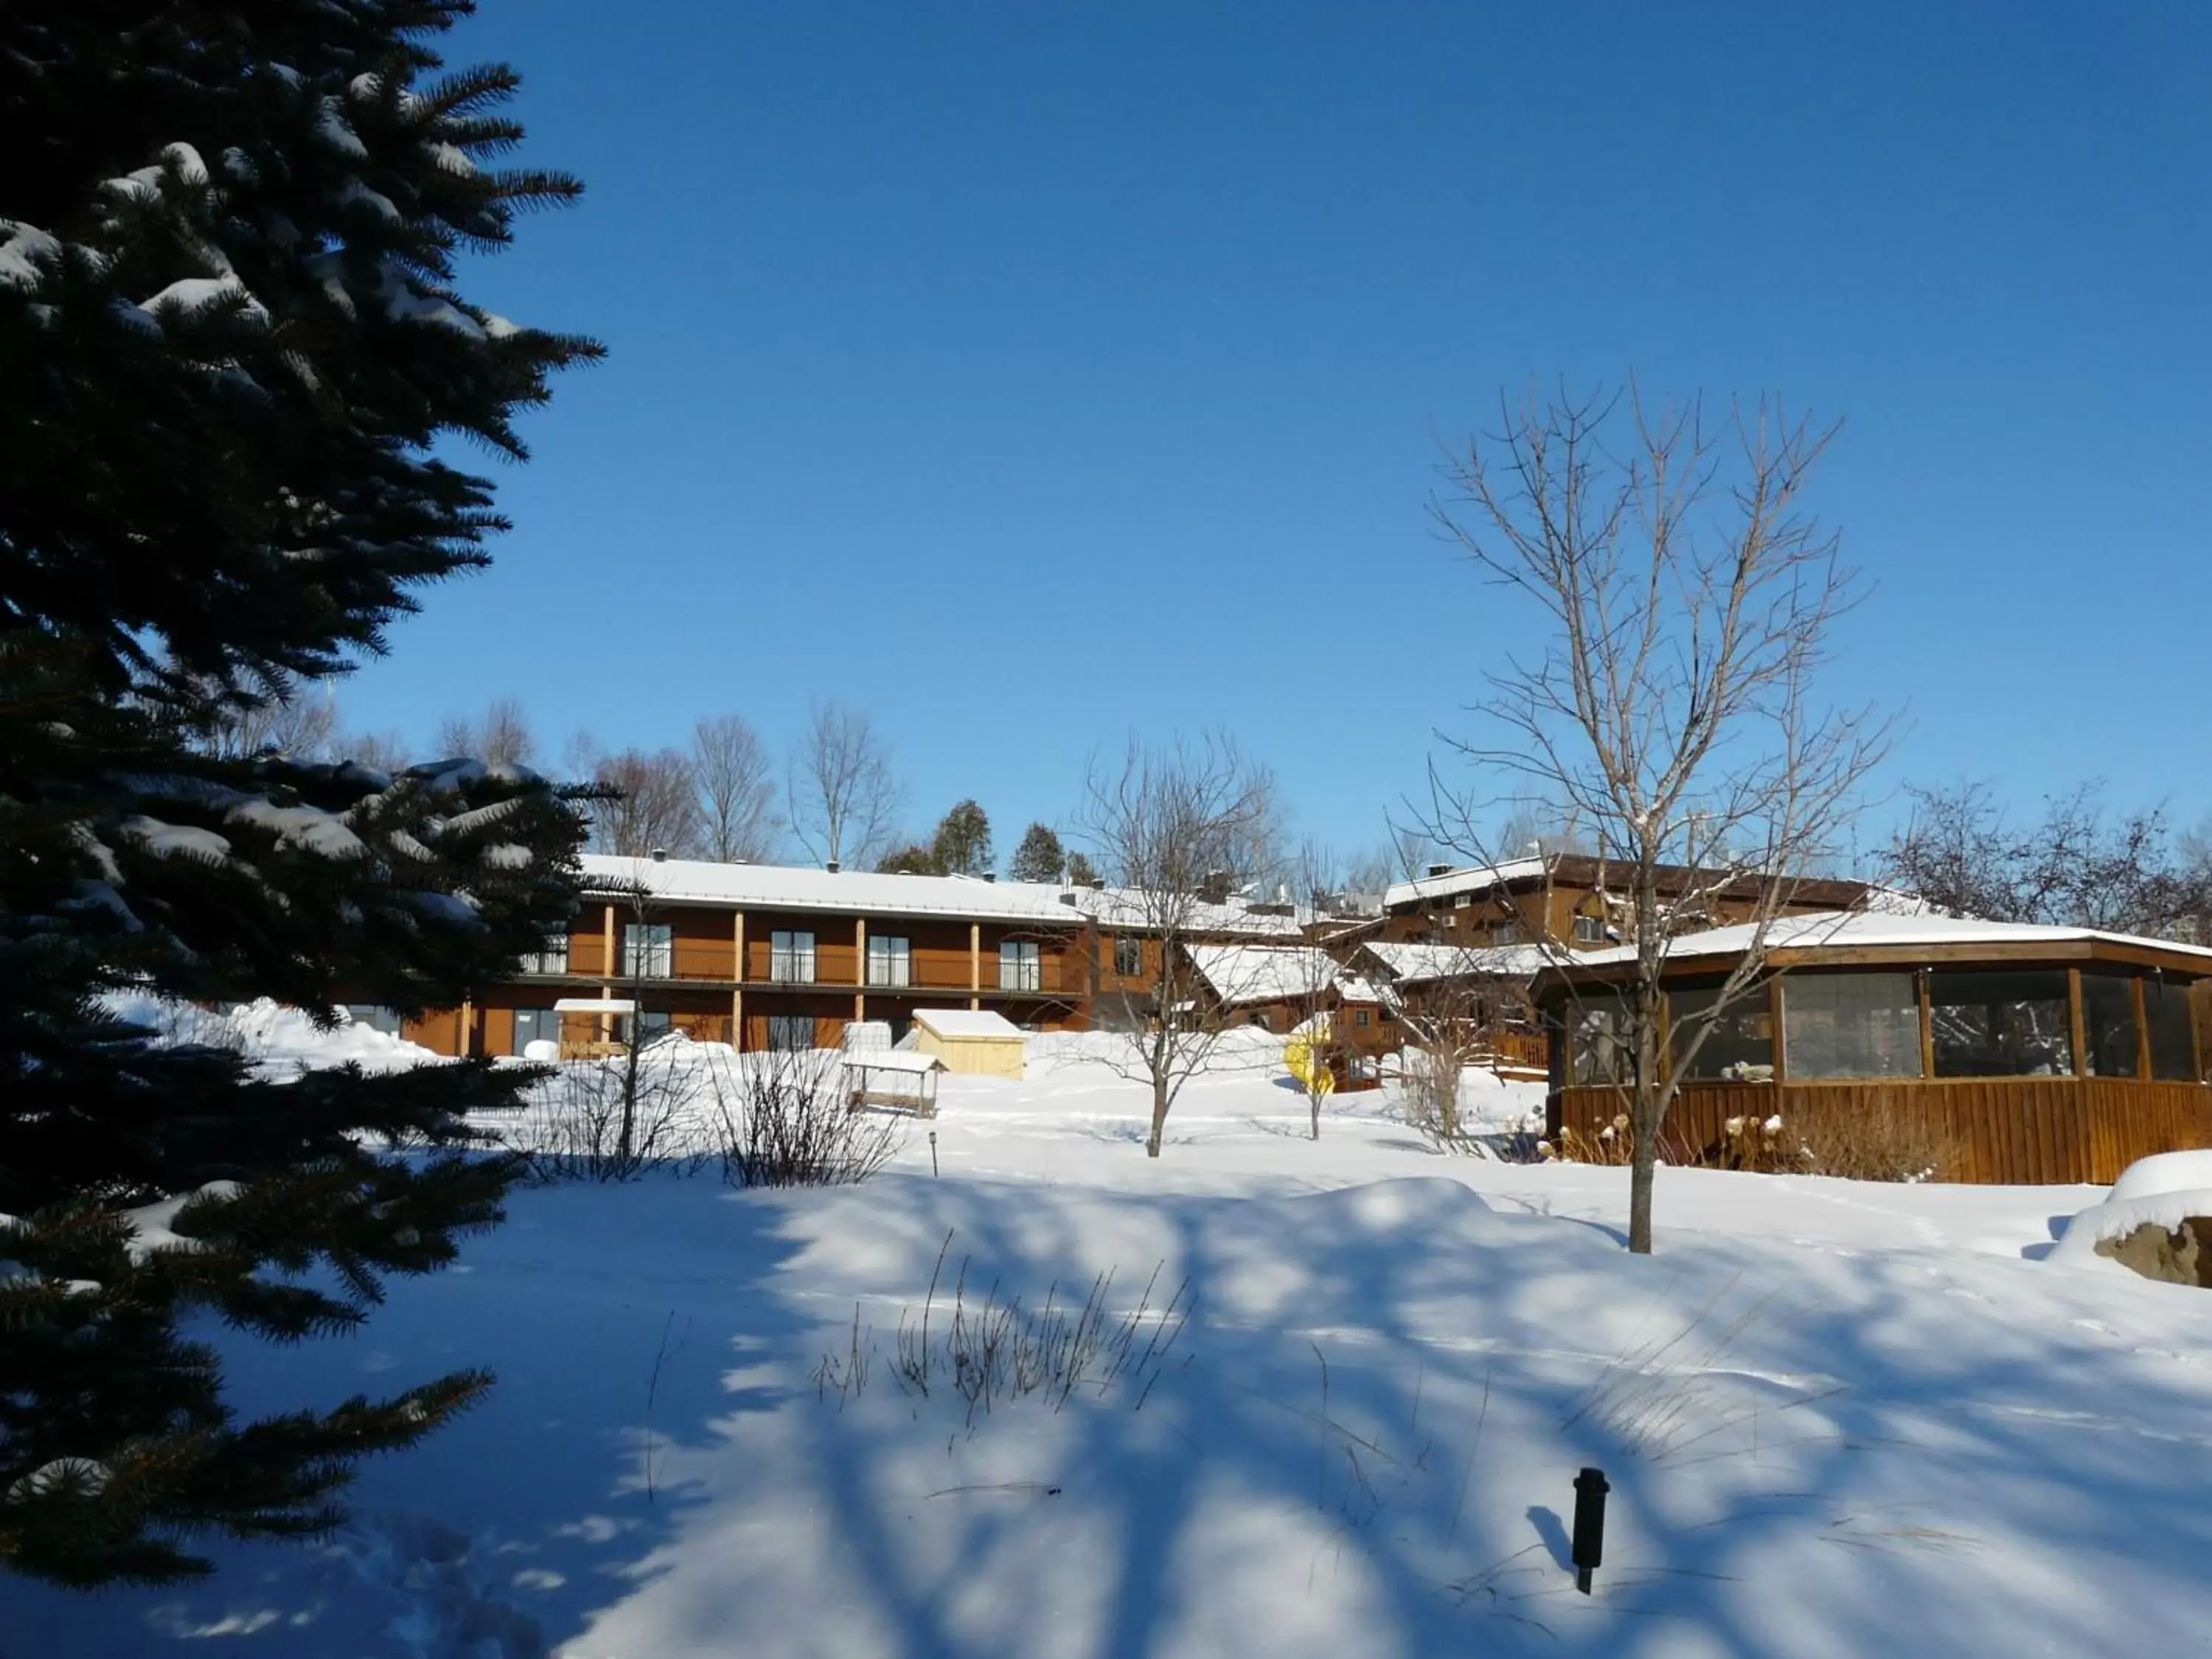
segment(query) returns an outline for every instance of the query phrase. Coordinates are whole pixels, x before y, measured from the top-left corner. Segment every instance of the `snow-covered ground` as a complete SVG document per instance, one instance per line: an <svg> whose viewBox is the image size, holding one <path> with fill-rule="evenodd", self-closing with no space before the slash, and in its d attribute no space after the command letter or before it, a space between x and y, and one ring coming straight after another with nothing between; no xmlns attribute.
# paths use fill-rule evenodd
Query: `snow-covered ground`
<svg viewBox="0 0 2212 1659"><path fill-rule="evenodd" d="M2212 1627L2212 1297L2041 1258L2096 1189L1867 1186L1816 1178L1662 1171L1658 1255L1625 1254L1626 1172L1436 1156L1372 1093L1332 1102L1318 1143L1304 1139L1304 1099L1261 1066L1189 1085L1157 1164L1142 1156L1143 1091L1085 1063L1063 1040L1042 1042L1026 1082L948 1078L935 1124L915 1123L891 1171L858 1188L739 1194L713 1178L525 1190L453 1273L398 1285L360 1338L282 1350L226 1342L249 1407L335 1399L478 1363L501 1375L492 1401L417 1450L364 1470L353 1524L324 1547L222 1546L208 1583L87 1599L0 1583L0 1655L355 1656L1072 1656L2166 1654L2203 1650ZM1109 1349L1063 1402L1040 1391L971 1405L946 1369L952 1320L975 1333L986 1297L1076 1310L1109 1269L1108 1334L1150 1292L1118 1375ZM1576 1470L1589 1463L1613 1483L1605 1564L1585 1599L1565 1564ZM1498 1122L1527 1110L1538 1091L1492 1084L1479 1104ZM928 1304L928 1387L900 1373Z"/></svg>

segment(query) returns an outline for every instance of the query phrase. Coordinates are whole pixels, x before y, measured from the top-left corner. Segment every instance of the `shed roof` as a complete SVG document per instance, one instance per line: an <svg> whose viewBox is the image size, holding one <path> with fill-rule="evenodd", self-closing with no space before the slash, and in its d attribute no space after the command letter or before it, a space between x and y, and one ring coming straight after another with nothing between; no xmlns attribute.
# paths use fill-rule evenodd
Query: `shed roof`
<svg viewBox="0 0 2212 1659"><path fill-rule="evenodd" d="M995 1011L958 1009L917 1008L912 1018L940 1037L958 1039L994 1038L1021 1040L1026 1036L1022 1030Z"/></svg>
<svg viewBox="0 0 2212 1659"><path fill-rule="evenodd" d="M848 1069L861 1071L879 1071L921 1074L944 1069L944 1062L939 1056L908 1050L871 1049L851 1052L845 1055L842 1064Z"/></svg>
<svg viewBox="0 0 2212 1659"><path fill-rule="evenodd" d="M1386 908L1544 880L1571 888L1619 887L1626 866L1583 854L1557 853L1460 868L1393 885L1385 891ZM1769 878L1759 871L1705 868L1680 865L1661 865L1655 872L1663 893L1709 889L1723 893L1756 891ZM1869 884L1853 878L1785 878L1797 902L1842 908L1862 908L1869 892Z"/></svg>

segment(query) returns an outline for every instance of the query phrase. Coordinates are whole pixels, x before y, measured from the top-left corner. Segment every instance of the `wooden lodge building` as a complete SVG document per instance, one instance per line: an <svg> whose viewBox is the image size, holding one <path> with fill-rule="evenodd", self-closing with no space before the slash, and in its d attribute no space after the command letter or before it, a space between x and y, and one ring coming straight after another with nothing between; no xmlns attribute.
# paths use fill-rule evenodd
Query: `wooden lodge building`
<svg viewBox="0 0 2212 1659"><path fill-rule="evenodd" d="M1387 941L1426 942L1463 947L1501 947L1545 941L1571 951L1600 951L1624 939L1620 865L1579 854L1552 854L1486 866L1431 865L1425 876L1389 887L1375 936ZM1662 898L1674 903L1696 895L1710 925L1721 926L1748 918L1771 878L1752 873L1721 878L1720 872L1670 865L1659 870ZM1782 913L1807 914L1860 909L1874 890L1859 880L1790 878Z"/></svg>
<svg viewBox="0 0 2212 1659"><path fill-rule="evenodd" d="M884 1022L901 1037L918 1006L994 1011L1027 1030L1075 1030L1141 1015L1162 976L1161 948L1110 889L765 865L585 855L585 902L567 932L550 938L509 981L479 988L462 1006L403 1023L382 1010L357 1006L353 1014L442 1054L522 1054L532 1041L586 1042L599 1037L613 1016L556 1011L560 1001L632 1001L642 1022L750 1050L837 1046L848 1022ZM1253 907L1226 897L1204 908L1206 937L1228 943L1297 939L1299 926L1285 907Z"/></svg>
<svg viewBox="0 0 2212 1659"><path fill-rule="evenodd" d="M1752 943L1747 926L1723 927L1675 939L1666 961L1667 1064L1687 1066L1662 1132L1662 1157L1692 1164L1725 1156L1729 1123L1887 1117L1911 1124L1916 1143L1937 1149L1936 1179L2001 1183L2109 1183L2139 1157L2212 1145L2212 1088L2205 1084L2204 1017L2212 1000L2212 949L2081 929L1928 916L1840 912L1784 919L1768 929L1762 981L1717 1018L1693 1054L1675 1036L1713 1007L1717 988ZM1547 1114L1550 1133L1593 1137L1623 1111L1632 1066L1622 985L1634 972L1632 953L1619 948L1544 969L1533 992L1553 1038Z"/></svg>

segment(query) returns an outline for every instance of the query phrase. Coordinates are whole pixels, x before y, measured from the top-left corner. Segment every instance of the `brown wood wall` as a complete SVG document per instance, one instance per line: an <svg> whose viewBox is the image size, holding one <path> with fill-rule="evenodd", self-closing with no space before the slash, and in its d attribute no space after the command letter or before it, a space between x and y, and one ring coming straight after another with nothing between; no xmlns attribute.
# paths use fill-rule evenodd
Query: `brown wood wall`
<svg viewBox="0 0 2212 1659"><path fill-rule="evenodd" d="M2184 1082L2142 1082L2132 1079L2018 1078L1986 1079L1904 1079L1769 1085L1686 1083L1676 1095L1662 1138L1662 1157L1670 1163L1698 1163L1717 1157L1729 1117L1780 1115L1787 1125L1795 1101L1819 1093L1823 1105L1833 1107L1841 1097L1870 1110L1887 1109L1924 1115L1936 1122L1952 1152L1945 1179L1985 1184L2108 1184L2135 1160L2160 1152L2212 1146L2212 1087ZM1559 1089L1552 1096L1550 1129L1590 1136L1626 1109L1624 1091L1606 1086Z"/></svg>

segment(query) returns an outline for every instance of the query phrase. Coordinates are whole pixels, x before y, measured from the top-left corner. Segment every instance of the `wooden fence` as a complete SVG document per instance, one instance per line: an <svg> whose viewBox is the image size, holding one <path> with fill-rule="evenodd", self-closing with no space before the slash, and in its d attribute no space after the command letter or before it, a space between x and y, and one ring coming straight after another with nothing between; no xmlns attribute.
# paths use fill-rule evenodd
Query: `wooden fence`
<svg viewBox="0 0 2212 1659"><path fill-rule="evenodd" d="M1827 1113L1839 1109L1921 1117L1930 1121L1950 1153L1941 1176L1950 1181L1996 1184L2108 1183L2136 1158L2171 1151L2212 1146L2212 1087L2184 1082L2142 1082L2123 1079L2019 1078L1985 1079L1905 1079L1781 1084L1688 1083L1676 1094L1662 1139L1662 1157L1669 1163L1717 1163L1728 1141L1727 1120L1779 1115L1786 1126L1798 1105ZM1595 1085L1556 1091L1550 1099L1549 1131L1592 1136L1628 1108L1624 1090Z"/></svg>

